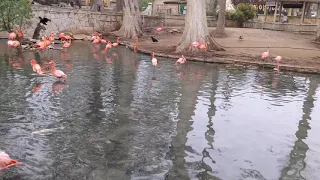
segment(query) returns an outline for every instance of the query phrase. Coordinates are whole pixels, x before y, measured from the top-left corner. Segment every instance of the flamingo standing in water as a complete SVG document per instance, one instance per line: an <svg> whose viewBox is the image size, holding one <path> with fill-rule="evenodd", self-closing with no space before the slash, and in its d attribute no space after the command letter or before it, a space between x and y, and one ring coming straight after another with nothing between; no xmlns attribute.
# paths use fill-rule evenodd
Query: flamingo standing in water
<svg viewBox="0 0 320 180"><path fill-rule="evenodd" d="M261 57L263 60L267 60L269 57L270 56L269 49L270 46L268 44L268 50L267 51L262 53Z"/></svg>
<svg viewBox="0 0 320 180"><path fill-rule="evenodd" d="M37 64L36 60L32 59L31 61L30 59L30 64L32 65L33 71L37 73L38 74L43 74L42 69L41 71L41 66L38 64Z"/></svg>
<svg viewBox="0 0 320 180"><path fill-rule="evenodd" d="M280 69L280 63L282 59L282 57L281 56L277 56L275 59L277 63L277 67L273 69L279 71Z"/></svg>
<svg viewBox="0 0 320 180"><path fill-rule="evenodd" d="M161 21L161 27L156 28L156 31L159 32L163 30L164 28L164 23L165 22Z"/></svg>
<svg viewBox="0 0 320 180"><path fill-rule="evenodd" d="M21 163L16 160L10 158L8 154L2 151L0 151L0 171L4 170L12 166L17 165L22 165L22 163Z"/></svg>
<svg viewBox="0 0 320 180"><path fill-rule="evenodd" d="M152 52L152 64L154 67L157 66L157 59L155 57L154 52Z"/></svg>
<svg viewBox="0 0 320 180"><path fill-rule="evenodd" d="M109 40L106 46L105 50L108 50L112 48L112 44Z"/></svg>
<svg viewBox="0 0 320 180"><path fill-rule="evenodd" d="M54 43L55 38L54 37L54 32L51 32L48 39L49 39L50 43Z"/></svg>
<svg viewBox="0 0 320 180"><path fill-rule="evenodd" d="M117 47L119 43L119 39L121 38L118 37L115 43L112 44L113 47Z"/></svg>
<svg viewBox="0 0 320 180"><path fill-rule="evenodd" d="M66 43L63 44L63 48L69 48L71 45L71 40L70 39L64 42Z"/></svg>
<svg viewBox="0 0 320 180"><path fill-rule="evenodd" d="M186 62L186 58L182 55L176 62L175 64L184 64Z"/></svg>
<svg viewBox="0 0 320 180"><path fill-rule="evenodd" d="M54 61L50 61L49 63L51 66L51 71L53 76L60 79L63 78L63 79L67 78L67 76L63 71L59 70L55 70L55 62Z"/></svg>
<svg viewBox="0 0 320 180"><path fill-rule="evenodd" d="M19 41L15 40L14 41L10 41L10 43L8 40L8 46L11 47L15 47L15 48L20 46L21 44Z"/></svg>
<svg viewBox="0 0 320 180"><path fill-rule="evenodd" d="M136 36L136 42L133 48L135 53L136 51L137 53L138 47L138 33Z"/></svg>
<svg viewBox="0 0 320 180"><path fill-rule="evenodd" d="M16 29L15 27L13 32L9 34L8 38L9 40L13 40L16 39L17 35L18 35L17 31L17 27Z"/></svg>

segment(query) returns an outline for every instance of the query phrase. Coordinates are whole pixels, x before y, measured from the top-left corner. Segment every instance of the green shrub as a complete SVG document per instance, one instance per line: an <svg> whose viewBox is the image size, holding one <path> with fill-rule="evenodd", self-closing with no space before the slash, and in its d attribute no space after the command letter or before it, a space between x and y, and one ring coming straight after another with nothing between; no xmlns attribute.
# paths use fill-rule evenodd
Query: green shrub
<svg viewBox="0 0 320 180"><path fill-rule="evenodd" d="M256 13L254 6L250 4L246 3L241 3L237 5L237 11L239 11L243 13L245 21L249 20L255 17Z"/></svg>
<svg viewBox="0 0 320 180"><path fill-rule="evenodd" d="M245 3L241 3L237 6L236 10L228 11L227 10L225 15L227 20L237 21L238 23L242 24L242 23L251 19L255 17L255 10L253 5Z"/></svg>
<svg viewBox="0 0 320 180"><path fill-rule="evenodd" d="M0 0L0 27L5 30L8 31L14 27L12 26L18 26L20 27L26 23L32 16L32 12L31 5L29 1L30 0Z"/></svg>

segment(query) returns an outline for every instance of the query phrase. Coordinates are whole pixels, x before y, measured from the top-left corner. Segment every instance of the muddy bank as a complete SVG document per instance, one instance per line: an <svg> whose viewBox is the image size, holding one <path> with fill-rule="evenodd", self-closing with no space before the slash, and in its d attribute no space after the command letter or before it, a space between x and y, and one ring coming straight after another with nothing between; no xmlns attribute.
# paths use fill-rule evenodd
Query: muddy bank
<svg viewBox="0 0 320 180"><path fill-rule="evenodd" d="M218 63L231 64L243 67L251 65L268 68L275 68L276 63L274 58L279 55L282 56L282 60L280 64L280 70L284 70L307 73L320 73L320 50L318 45L312 43L313 36L285 32L238 28L227 28L227 37L215 39L220 44L225 47L226 51L211 51L194 54L186 53L183 55L190 61L196 61L214 63ZM160 42L152 42L150 35L139 38L139 53L151 54L154 50L156 56L177 59L182 55L175 52L176 47L182 34L163 33L158 35L154 35ZM266 51L269 44L271 57L265 62L260 59L262 52ZM132 48L135 43L135 39L122 39L121 44ZM239 40L239 34L244 36L244 40Z"/></svg>

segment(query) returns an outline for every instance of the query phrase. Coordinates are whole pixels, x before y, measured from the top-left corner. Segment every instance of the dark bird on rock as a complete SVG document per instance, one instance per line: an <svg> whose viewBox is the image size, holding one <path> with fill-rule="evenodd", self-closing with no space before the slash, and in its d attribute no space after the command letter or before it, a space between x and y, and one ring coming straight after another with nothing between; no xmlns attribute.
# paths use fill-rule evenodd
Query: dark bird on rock
<svg viewBox="0 0 320 180"><path fill-rule="evenodd" d="M152 36L151 37L152 41L154 42L158 42L158 40Z"/></svg>
<svg viewBox="0 0 320 180"><path fill-rule="evenodd" d="M243 36L241 34L239 37L239 40L242 40L243 38Z"/></svg>
<svg viewBox="0 0 320 180"><path fill-rule="evenodd" d="M51 20L45 17L44 18L40 17L39 16L40 22L41 23L45 25L47 25L47 22L50 21L51 23Z"/></svg>

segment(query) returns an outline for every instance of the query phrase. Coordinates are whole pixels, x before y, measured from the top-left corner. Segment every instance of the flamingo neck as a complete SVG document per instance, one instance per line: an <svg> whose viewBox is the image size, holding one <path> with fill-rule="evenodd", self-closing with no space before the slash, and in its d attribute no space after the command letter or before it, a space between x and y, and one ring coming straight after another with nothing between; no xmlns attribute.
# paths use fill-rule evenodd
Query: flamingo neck
<svg viewBox="0 0 320 180"><path fill-rule="evenodd" d="M55 68L53 64L51 67L51 70L52 74L55 74Z"/></svg>
<svg viewBox="0 0 320 180"><path fill-rule="evenodd" d="M164 27L164 23L162 23L161 26L162 29Z"/></svg>

